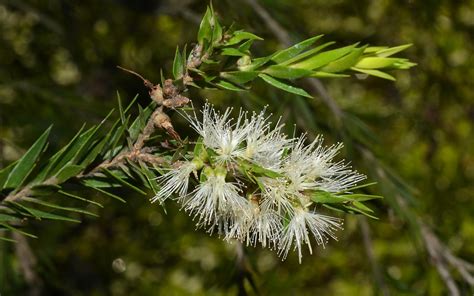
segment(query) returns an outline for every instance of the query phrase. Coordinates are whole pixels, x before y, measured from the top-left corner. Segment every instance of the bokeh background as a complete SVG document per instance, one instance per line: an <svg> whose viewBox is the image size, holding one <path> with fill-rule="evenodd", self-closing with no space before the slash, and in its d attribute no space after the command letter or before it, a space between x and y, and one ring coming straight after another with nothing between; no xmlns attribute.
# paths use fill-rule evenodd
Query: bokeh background
<svg viewBox="0 0 474 296"><path fill-rule="evenodd" d="M126 205L88 191L90 198L102 200L105 205L97 218L85 217L79 225L43 221L27 226L40 238L27 240L37 260L33 282L25 276L18 259L19 250L12 244L0 242L0 294L5 295L36 293L43 295L234 295L241 293L273 295L444 295L448 292L420 231L423 224L454 254L467 261L474 262L474 98L473 94L474 64L474 1L411 1L377 0L369 1L259 0L260 7L256 8L255 1L218 0L213 3L222 23L228 26L233 23L266 39L253 46L254 53L265 55L279 49L285 41L297 42L318 34L325 34L324 41L337 41L340 46L360 41L365 44L394 46L411 42L413 46L400 54L419 64L410 70L394 72L396 83L372 77L322 80L329 98L323 98L304 81L300 83L317 97L311 100L285 93L257 82L251 92L239 93L191 89L189 95L197 105L208 100L220 108L232 105L258 111L266 105L275 118L282 115L289 131L306 132L311 136L323 134L328 145L341 140L347 145L342 156L378 184L370 189L371 193L384 195L385 199L370 203L380 220L348 216L338 242L333 241L324 249L319 247L312 256L306 253L301 264L293 253L284 263L273 252L259 248L245 248L245 262L236 262L238 245L226 243L195 228L191 218L170 203L165 214L162 208L127 190L116 192L127 200ZM176 45L193 44L207 1L179 0L105 0L101 1L21 0L0 0L0 168L17 159L50 124L55 124L50 139L50 151L56 150L75 134L84 122L94 124L117 105L116 92L127 102L139 93L139 104L146 105L149 97L141 81L117 69L117 64L135 70L152 81L159 82L161 69L169 75ZM461 294L472 295L473 289L454 266L447 267ZM191 131L175 113L178 130L185 134ZM262 19L262 9L269 14Z"/></svg>

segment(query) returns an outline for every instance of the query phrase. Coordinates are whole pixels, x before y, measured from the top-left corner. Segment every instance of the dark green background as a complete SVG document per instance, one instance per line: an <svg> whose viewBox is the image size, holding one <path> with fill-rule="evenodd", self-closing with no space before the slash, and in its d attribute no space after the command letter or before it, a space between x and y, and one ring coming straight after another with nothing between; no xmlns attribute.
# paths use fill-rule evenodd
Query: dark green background
<svg viewBox="0 0 474 296"><path fill-rule="evenodd" d="M274 119L282 115L288 131L307 132L311 137L322 132L328 145L343 140L347 147L343 156L378 185L371 188L371 193L384 195L386 199L370 203L381 220L369 221L373 250L386 288L395 295L444 295L446 291L417 234L409 225L415 214L426 222L452 251L468 261L474 261L474 134L473 60L474 1L336 1L278 0L259 2L288 32L294 42L325 33L324 41L337 41L340 46L356 42L392 46L413 42L413 47L399 54L418 63L418 67L393 73L396 83L371 77L361 80L355 78L322 80L330 94L347 115L341 125L319 97L312 100L284 93L258 81L249 93L191 90L189 96L198 105L206 99L219 107L235 106L258 111L266 104ZM0 2L0 168L18 158L50 124L54 124L49 151L53 151L66 143L84 123L96 123L116 105L116 90L129 102L137 92L141 105L148 104L147 93L140 80L115 68L117 64L135 70L156 83L161 69L170 76L175 47L193 43L207 1L116 1L4 0ZM170 203L167 215L160 207L129 191L120 191L127 205L89 192L82 193L104 201L105 208L97 212L100 218L85 217L80 225L49 222L31 223L29 228L40 237L29 242L39 262L37 273L42 278L44 295L143 295L236 294L239 273L235 266L236 247L196 230L190 218ZM301 265L293 253L284 263L272 251L246 247L249 267L259 292L264 295L379 295L382 291L375 281L363 242L358 216L348 216L338 242L333 241L324 249L319 247L311 257L307 252ZM253 46L254 53L265 56L282 46L247 1L214 1L214 7L224 25L236 24L266 39ZM21 295L30 291L21 274L13 245L0 242L0 292L4 295ZM193 135L182 119L175 114L176 128L184 135ZM405 213L395 207L397 194L403 197L411 211ZM472 293L472 289L453 271L454 277L465 294ZM368 161L361 153L361 145L373 152L378 161ZM378 173L385 168L384 178Z"/></svg>

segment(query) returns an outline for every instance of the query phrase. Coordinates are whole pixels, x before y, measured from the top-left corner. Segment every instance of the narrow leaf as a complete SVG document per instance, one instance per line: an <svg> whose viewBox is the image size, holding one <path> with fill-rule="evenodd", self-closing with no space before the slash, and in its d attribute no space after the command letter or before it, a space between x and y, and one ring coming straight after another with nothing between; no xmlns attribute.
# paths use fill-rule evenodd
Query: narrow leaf
<svg viewBox="0 0 474 296"><path fill-rule="evenodd" d="M107 169L103 169L104 172L111 177L115 179L124 186L134 190L135 191L143 195L147 195L146 193L137 187L131 184L118 176L114 172Z"/></svg>
<svg viewBox="0 0 474 296"><path fill-rule="evenodd" d="M23 231L17 228L15 228L5 223L0 223L0 227L1 226L14 232L17 232L26 236L33 238L37 238L38 237L34 235Z"/></svg>
<svg viewBox="0 0 474 296"><path fill-rule="evenodd" d="M51 203L39 199L31 198L23 198L23 200L29 202L56 209L62 210L79 213L93 216L98 217L98 215L94 213L81 209L78 208L66 207Z"/></svg>
<svg viewBox="0 0 474 296"><path fill-rule="evenodd" d="M38 139L30 148L20 159L16 165L9 174L7 179L5 182L4 188L16 188L20 186L28 176L34 167L39 156L43 150L46 144L47 138L51 129L51 125Z"/></svg>
<svg viewBox="0 0 474 296"><path fill-rule="evenodd" d="M295 79L303 77L308 77L312 75L314 73L310 70L296 68L292 68L288 66L276 65L271 65L262 72L276 78L289 79Z"/></svg>
<svg viewBox="0 0 474 296"><path fill-rule="evenodd" d="M259 73L255 71L232 71L230 72L224 72L220 73L220 76L230 81L231 82L238 84L244 84L250 81L251 81L257 77Z"/></svg>
<svg viewBox="0 0 474 296"><path fill-rule="evenodd" d="M103 205L97 202L81 197L61 190L57 192L65 196L75 199L92 204L93 204L101 208L103 208Z"/></svg>
<svg viewBox="0 0 474 296"><path fill-rule="evenodd" d="M278 51L273 57L272 60L279 64L280 63L284 62L294 57L304 50L305 49L313 44L324 35L320 35L305 40L290 47L286 49Z"/></svg>
<svg viewBox="0 0 474 296"><path fill-rule="evenodd" d="M84 166L78 165L67 165L60 170L56 176L58 183L61 183L65 181L74 176L78 175L84 168Z"/></svg>
<svg viewBox="0 0 474 296"><path fill-rule="evenodd" d="M101 189L97 187L92 187L96 190L102 193L119 201L123 203L126 203L126 201L122 198L112 193L105 190Z"/></svg>
<svg viewBox="0 0 474 296"><path fill-rule="evenodd" d="M352 45L320 53L305 60L295 64L291 65L291 67L312 70L319 68L328 64L329 63L338 59L354 50L357 44Z"/></svg>
<svg viewBox="0 0 474 296"><path fill-rule="evenodd" d="M221 89L224 89L234 91L246 91L246 89L241 88L229 82L222 80L214 84Z"/></svg>
<svg viewBox="0 0 474 296"><path fill-rule="evenodd" d="M303 59L310 56L314 55L319 52L323 50L325 48L335 43L336 42L331 41L309 50L302 53L282 63L279 64L284 65L288 65L294 63Z"/></svg>
<svg viewBox="0 0 474 296"><path fill-rule="evenodd" d="M402 45L394 47L381 49L377 51L376 52L375 54L380 57L387 57L393 55L406 49L412 46L412 44L405 44L403 45Z"/></svg>
<svg viewBox="0 0 474 296"><path fill-rule="evenodd" d="M235 31L232 35L232 37L224 44L227 46L233 45L239 43L244 40L262 40L264 39L260 37L248 32L242 31Z"/></svg>
<svg viewBox="0 0 474 296"><path fill-rule="evenodd" d="M305 90L286 84L266 74L262 73L263 74L259 74L259 77L269 84L275 87L291 93L310 98L314 98L312 96L308 94Z"/></svg>
<svg viewBox="0 0 474 296"><path fill-rule="evenodd" d="M332 62L331 62L322 68L321 67L321 71L334 73L335 72L341 72L350 68L356 64L358 62L366 47L360 47L362 48L357 48L352 51L346 55Z"/></svg>
<svg viewBox="0 0 474 296"><path fill-rule="evenodd" d="M176 80L180 79L183 77L184 69L184 61L181 54L180 53L179 48L177 45L173 64L173 70L172 68L173 75Z"/></svg>
<svg viewBox="0 0 474 296"><path fill-rule="evenodd" d="M401 61L401 59L397 58L374 57L373 57L366 57L362 59L355 65L354 66L355 68L366 69L378 69L391 67L393 65L397 62Z"/></svg>
<svg viewBox="0 0 474 296"><path fill-rule="evenodd" d="M362 69L354 67L350 68L355 71L370 75L389 80L395 81L396 79L392 76L386 73L379 70Z"/></svg>
<svg viewBox="0 0 474 296"><path fill-rule="evenodd" d="M221 52L221 55L228 56L237 56L239 57L247 55L247 54L243 52L238 49L234 48L223 48Z"/></svg>
<svg viewBox="0 0 474 296"><path fill-rule="evenodd" d="M15 167L17 165L18 161L16 161L3 168L0 172L0 191L4 188L3 184L4 185L8 177L11 172Z"/></svg>
<svg viewBox="0 0 474 296"><path fill-rule="evenodd" d="M213 17L211 9L207 7L205 15L204 15L199 28L197 39L199 43L199 44L204 45L205 40L210 41L212 37L212 28L211 24Z"/></svg>

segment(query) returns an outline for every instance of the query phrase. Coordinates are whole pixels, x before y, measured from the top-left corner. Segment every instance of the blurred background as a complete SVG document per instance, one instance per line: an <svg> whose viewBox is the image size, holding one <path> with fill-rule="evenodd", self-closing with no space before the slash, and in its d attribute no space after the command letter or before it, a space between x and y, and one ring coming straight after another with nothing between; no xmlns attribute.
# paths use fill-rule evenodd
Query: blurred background
<svg viewBox="0 0 474 296"><path fill-rule="evenodd" d="M27 276L18 259L24 252L13 244L0 242L0 294L5 295L189 295L235 295L243 293L269 295L442 295L455 291L445 287L454 284L460 294L472 295L472 271L466 275L469 266L448 258L450 253L470 262L474 262L474 98L473 94L474 60L474 1L403 1L385 0L337 1L299 0L220 0L213 3L222 23L228 26L232 24L263 37L265 41L256 43L252 51L261 56L315 35L325 34L323 41L335 41L341 46L360 41L364 44L394 46L411 42L413 46L399 55L419 64L411 70L394 72L397 82L373 78L324 79L320 82L298 82L317 98L312 100L287 94L258 81L250 92L238 93L190 89L189 97L198 105L207 100L219 107L234 106L258 111L267 104L275 119L282 115L288 131L306 132L312 137L323 133L327 144L343 141L346 147L341 156L378 184L369 190L386 198L370 203L379 221L349 215L337 242L333 241L324 249L319 247L312 256L306 253L301 265L293 253L284 263L271 251L259 248L244 248L244 257L237 257L239 247L195 229L193 221L170 202L166 211L128 190L118 191L128 202L123 204L91 192L89 197L102 200L105 206L96 218L85 217L80 225L52 222L30 223L29 227L40 239L28 239L36 266ZM179 0L105 0L101 1L21 0L0 0L0 168L17 159L50 124L54 124L50 139L50 151L55 151L67 142L84 123L96 124L117 104L116 91L128 102L138 93L141 106L148 104L147 91L140 80L116 68L118 64L136 71L155 83L160 80L160 68L169 78L176 45L192 45L208 1ZM176 113L177 128L185 134L191 131Z"/></svg>

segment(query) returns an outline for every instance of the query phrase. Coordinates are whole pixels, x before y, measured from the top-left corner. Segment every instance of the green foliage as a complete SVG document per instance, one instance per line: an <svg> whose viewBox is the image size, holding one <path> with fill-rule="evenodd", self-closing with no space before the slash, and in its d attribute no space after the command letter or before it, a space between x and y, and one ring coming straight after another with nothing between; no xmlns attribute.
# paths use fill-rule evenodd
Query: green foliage
<svg viewBox="0 0 474 296"><path fill-rule="evenodd" d="M223 30L211 6L207 8L206 12L202 20L198 34L198 40L200 48L204 53L201 66L192 69L191 76L194 80L193 86L205 88L219 88L234 91L241 91L249 88L252 81L258 77L270 85L291 93L310 98L313 98L303 90L279 79L290 80L306 77L316 77L325 78L348 77L346 72L351 70L386 79L393 80L392 76L382 71L393 69L408 69L415 65L406 59L388 57L410 47L406 45L394 47L370 47L366 46L358 47L358 43L345 47L323 51L328 46L335 42L329 42L310 49L324 35L319 35L305 40L290 47L276 52L265 57L254 58L250 48L254 41L263 39L251 33L230 28L222 35ZM184 59L177 49L173 65L173 74L176 80L181 78ZM192 51L187 60L191 60L193 56Z"/></svg>

